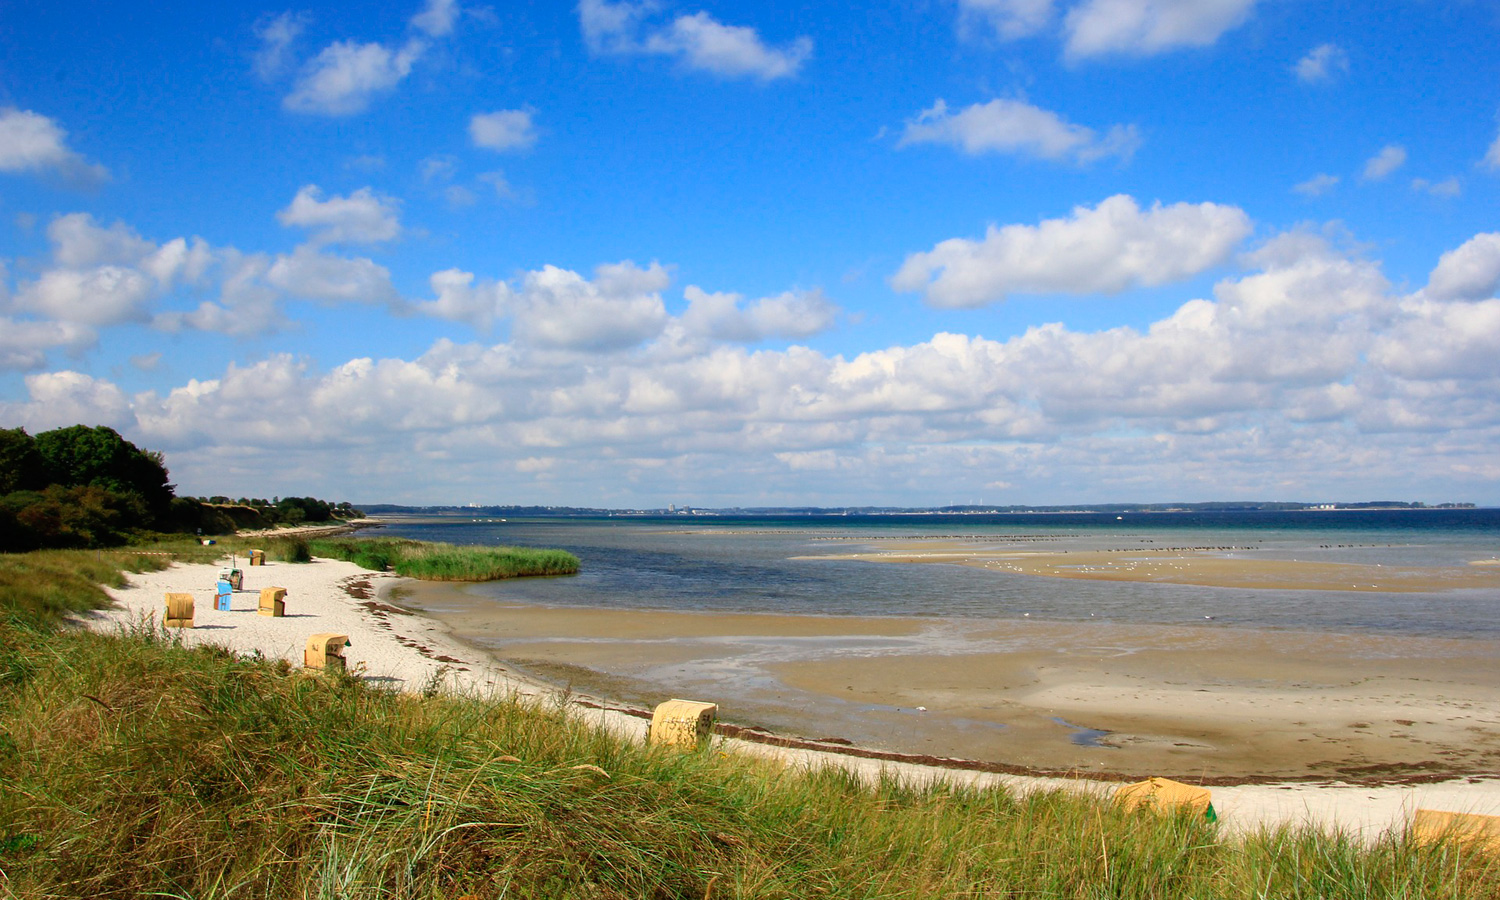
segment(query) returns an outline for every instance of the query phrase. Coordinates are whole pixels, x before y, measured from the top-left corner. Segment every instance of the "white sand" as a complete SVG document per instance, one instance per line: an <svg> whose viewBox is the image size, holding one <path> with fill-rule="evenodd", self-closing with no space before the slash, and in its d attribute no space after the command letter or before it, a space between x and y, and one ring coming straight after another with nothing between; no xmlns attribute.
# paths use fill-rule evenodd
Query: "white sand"
<svg viewBox="0 0 1500 900"><path fill-rule="evenodd" d="M437 678L450 688L538 697L546 688L523 681L477 651L449 637L445 627L425 617L398 612L381 598L383 591L402 580L392 574L367 571L349 562L321 559L305 564L277 563L251 567L242 556L236 561L244 576L241 590L233 593L229 612L214 609L215 587L221 567L229 564L228 556L219 564L176 564L163 571L130 575L128 588L109 591L119 608L95 612L88 624L97 630L114 630L149 616L161 620L166 592L191 592L195 601L195 628L180 631L186 645L216 644L244 654L257 650L268 657L285 659L300 667L308 636L329 631L349 635L349 646L345 653L349 668L373 683L403 690L421 690ZM273 586L287 588L285 618L258 615L259 589ZM364 585L370 599L358 599L349 593L349 585Z"/></svg>
<svg viewBox="0 0 1500 900"><path fill-rule="evenodd" d="M149 616L160 621L166 592L190 592L195 598L196 628L181 631L186 645L217 644L239 653L258 652L301 665L308 635L335 631L351 638L346 655L350 668L375 684L403 690L420 690L437 681L450 690L476 696L538 698L555 696L553 689L520 676L480 651L453 638L442 625L424 617L392 610L381 595L401 579L361 569L351 563L320 559L308 564L273 563L249 568L241 558L245 589L234 594L229 612L214 610L214 589L220 565L175 565L164 571L130 576L129 587L109 591L120 606L90 615L87 624L98 631L113 631ZM1334 783L1304 783L1213 788L1213 804L1224 827L1245 832L1265 826L1310 824L1345 831L1371 841L1390 830L1403 828L1417 808L1500 816L1500 775L1418 785L1363 786ZM914 781L944 779L963 784L1002 784L1020 791L1059 786L1105 794L1116 786L1087 780L1047 779L942 769L805 750L793 750L738 740L720 739L725 750L807 766L837 764L872 778L887 770ZM647 723L621 712L577 706L581 717L632 739L643 739ZM258 590L269 585L287 588L286 618L258 615ZM347 587L365 585L371 595L368 600L351 597Z"/></svg>

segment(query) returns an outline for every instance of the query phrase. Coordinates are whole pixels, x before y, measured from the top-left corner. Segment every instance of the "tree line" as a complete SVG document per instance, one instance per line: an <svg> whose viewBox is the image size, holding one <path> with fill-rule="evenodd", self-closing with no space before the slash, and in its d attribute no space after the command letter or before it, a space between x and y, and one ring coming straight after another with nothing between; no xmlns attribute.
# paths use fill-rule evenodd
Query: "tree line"
<svg viewBox="0 0 1500 900"><path fill-rule="evenodd" d="M334 505L311 497L288 497L231 504L224 498L177 497L161 452L141 449L108 427L76 425L31 435L23 428L0 428L0 551L21 551L44 548L88 548L114 546L154 533L229 534L240 528L270 527L281 524L315 523L362 516L348 503Z"/></svg>

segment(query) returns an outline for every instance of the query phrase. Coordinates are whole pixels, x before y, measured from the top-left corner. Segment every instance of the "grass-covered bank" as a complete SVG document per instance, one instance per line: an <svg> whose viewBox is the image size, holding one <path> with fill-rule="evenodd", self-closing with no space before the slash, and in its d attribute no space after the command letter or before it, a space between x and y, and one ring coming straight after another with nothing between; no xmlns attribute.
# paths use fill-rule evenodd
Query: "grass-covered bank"
<svg viewBox="0 0 1500 900"><path fill-rule="evenodd" d="M1107 897L1490 897L1500 888L1496 861L1448 847L1421 848L1398 837L1370 849L1336 837L1294 832L1231 841L1202 819L1123 814L1108 803L1058 793L1016 797L1000 790L910 789L891 782L872 790L835 771L801 774L707 752L686 755L649 751L582 726L556 707L392 694L350 678L312 677L271 662L175 646L170 638L144 631L125 638L51 632L11 622L0 629L0 888L16 897L480 897Z"/></svg>
<svg viewBox="0 0 1500 900"><path fill-rule="evenodd" d="M123 586L126 573L161 570L176 560L188 562L210 562L222 554L216 547L202 547L197 540L182 539L131 548L95 550L42 550L23 553L0 553L0 615L24 615L55 625L64 616L108 605L110 601L102 586Z"/></svg>
<svg viewBox="0 0 1500 900"><path fill-rule="evenodd" d="M1055 793L1018 797L1002 790L910 789L890 782L872 789L835 770L803 774L709 751L684 755L652 751L585 727L557 706L389 693L352 677L310 677L277 662L178 646L170 636L144 630L120 638L56 629L41 613L0 613L0 897L614 898L992 897L1478 898L1500 893L1500 861L1453 847L1417 847L1399 834L1374 847L1306 830L1237 838L1200 819L1129 815L1098 799ZM81 577L59 590L72 604L89 605Z"/></svg>
<svg viewBox="0 0 1500 900"><path fill-rule="evenodd" d="M430 581L488 581L509 578L576 574L579 569L579 560L573 554L559 550L518 547L465 546L385 538L316 538L307 542L312 555L349 561L366 568L376 570L390 569L401 576Z"/></svg>

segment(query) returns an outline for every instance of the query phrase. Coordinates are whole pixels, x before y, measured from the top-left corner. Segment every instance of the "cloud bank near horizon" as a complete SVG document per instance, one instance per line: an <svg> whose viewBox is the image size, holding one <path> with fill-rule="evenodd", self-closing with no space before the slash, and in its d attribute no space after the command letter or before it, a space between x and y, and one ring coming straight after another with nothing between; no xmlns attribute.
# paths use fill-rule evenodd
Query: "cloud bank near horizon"
<svg viewBox="0 0 1500 900"><path fill-rule="evenodd" d="M307 186L277 215L283 225L313 230L314 240L289 254L245 253L186 238L152 242L120 222L105 228L81 213L50 222L52 267L10 291L0 360L19 370L37 368L44 348L79 346L113 325L216 328L212 316L164 309L180 284L234 296L251 272L273 307L295 293L325 302L384 302L473 329L469 339L439 338L417 357L322 360L278 353L164 390L129 391L110 378L65 369L25 375L26 399L0 404L0 418L36 430L81 422L109 424L167 453L178 482L252 494L257 472L299 459L301 477L367 500L454 502L484 494L496 467L514 470L539 502L586 495L616 506L667 491L706 505L860 502L875 484L918 486L939 478L963 496L1001 496L995 485L1051 484L1044 492L1006 490L1031 503L1120 496L1191 499L1266 493L1265 468L1275 467L1279 495L1297 498L1378 493L1382 474L1412 469L1500 478L1491 448L1500 434L1500 411L1477 399L1500 390L1500 233L1483 233L1442 255L1423 289L1394 290L1379 263L1312 231L1276 234L1239 258L1240 270L1143 328L1078 329L1050 322L1000 340L949 331L844 357L794 343L837 326L839 310L822 292L791 291L757 300L685 284L677 301L668 266L603 263L590 276L551 265L505 280L452 269L432 274L430 299L393 298L388 280L361 281L355 259L325 256L320 243L385 241L400 232L391 205L370 194L325 197ZM1253 229L1243 210L1211 204L1141 205L1122 195L1036 226L1008 225L941 255L945 269L981 267L978 292L941 293L932 254L912 254L894 281L964 305L996 299L1007 289L1069 295L1169 283L1226 261ZM370 483L365 476L409 467L425 460L423 477ZM301 268L331 267L321 280Z"/></svg>

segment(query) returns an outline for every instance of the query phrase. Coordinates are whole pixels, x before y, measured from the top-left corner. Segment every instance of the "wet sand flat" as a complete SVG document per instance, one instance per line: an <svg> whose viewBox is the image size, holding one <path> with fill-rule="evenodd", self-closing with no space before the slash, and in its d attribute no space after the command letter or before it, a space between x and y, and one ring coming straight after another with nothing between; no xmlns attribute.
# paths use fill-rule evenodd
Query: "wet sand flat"
<svg viewBox="0 0 1500 900"><path fill-rule="evenodd" d="M854 660L804 661L772 667L787 686L905 708L925 705L926 730L942 731L944 721L1003 723L1003 731L959 745L965 755L996 756L1027 766L1145 774L1165 772L1211 778L1254 776L1362 778L1462 772L1493 772L1500 768L1500 679L1495 673L1500 648L1491 643L1407 642L1392 655L1373 656L1357 642L1343 646L1323 635L1226 631L1210 636L1178 628L1150 634L1084 625L1047 648L946 656L916 655L885 666Z"/></svg>
<svg viewBox="0 0 1500 900"><path fill-rule="evenodd" d="M404 600L448 623L457 634L530 673L581 692L646 707L672 696L718 701L725 720L810 738L830 737L903 753L949 756L1050 770L1212 778L1395 778L1500 772L1500 642L1259 631L1215 625L1160 627L1121 624L961 619L830 617L547 607L499 602L444 586L422 586Z"/></svg>
<svg viewBox="0 0 1500 900"><path fill-rule="evenodd" d="M1500 567L1491 559L1477 559L1464 566L1428 567L1373 565L1270 558L1248 549L1233 552L1204 549L1147 549L1040 552L987 547L955 542L911 541L878 551L823 557L886 563L919 564L955 564L1020 575L1105 581L1172 583L1215 587L1295 590L1364 591L1393 593L1432 592L1461 589L1500 589Z"/></svg>

